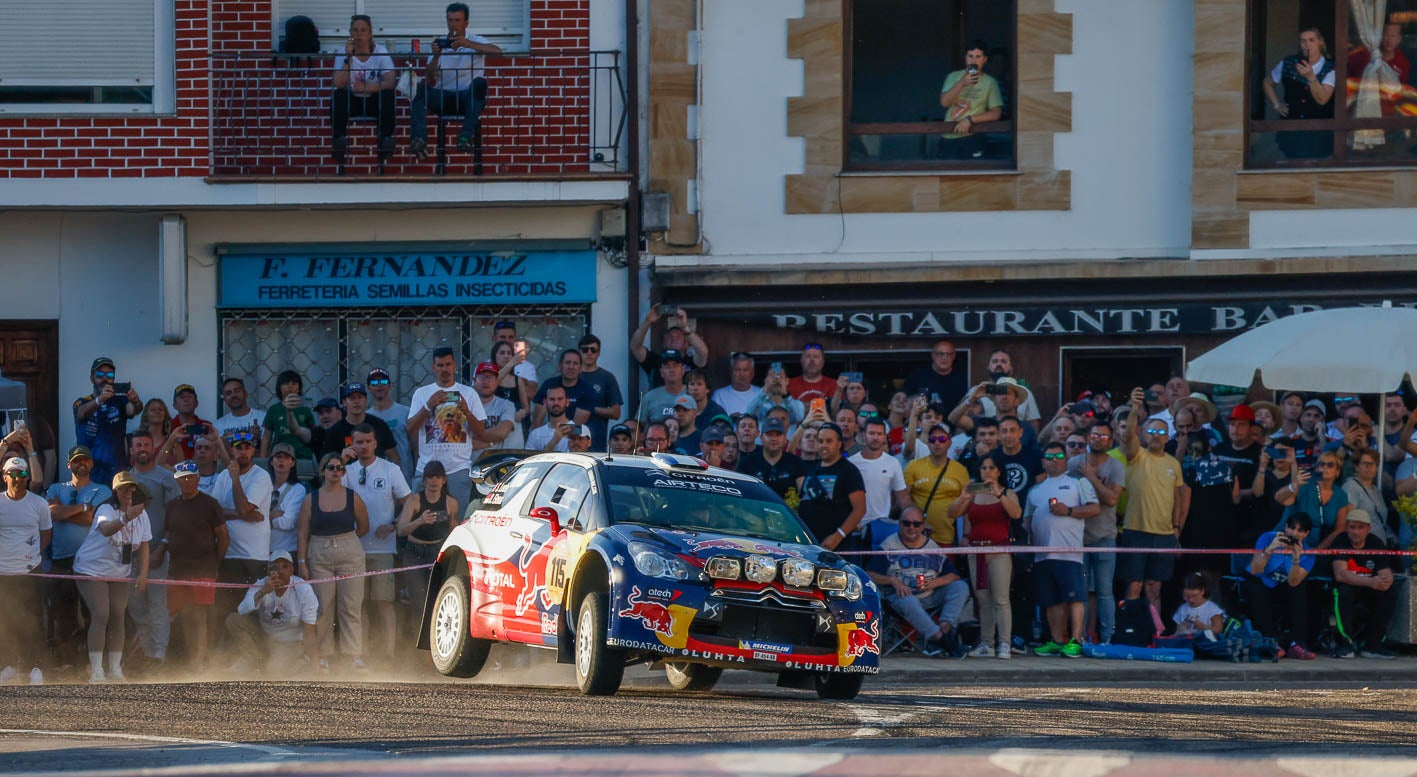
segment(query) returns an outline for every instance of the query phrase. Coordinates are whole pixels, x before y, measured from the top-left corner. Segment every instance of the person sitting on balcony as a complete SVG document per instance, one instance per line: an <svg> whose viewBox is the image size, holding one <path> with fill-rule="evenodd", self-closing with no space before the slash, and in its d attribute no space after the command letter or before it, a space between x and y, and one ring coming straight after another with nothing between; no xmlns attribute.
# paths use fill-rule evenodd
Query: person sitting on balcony
<svg viewBox="0 0 1417 777"><path fill-rule="evenodd" d="M332 154L338 163L343 164L347 148L347 126L350 116L377 118L380 162L388 159L395 152L395 88L397 72L393 61L385 47L373 41L371 18L360 13L351 17L350 36L345 45L345 54L335 59L331 103L333 141Z"/></svg>
<svg viewBox="0 0 1417 777"><path fill-rule="evenodd" d="M444 115L463 115L463 124L456 143L460 151L470 151L474 130L486 99L487 85L483 69L483 54L501 54L501 49L482 36L467 34L470 10L463 1L449 4L445 12L448 35L432 42L433 55L425 71L425 82L418 87L411 105L411 152L421 160L427 156L427 117L429 101L433 103L435 112Z"/></svg>
<svg viewBox="0 0 1417 777"><path fill-rule="evenodd" d="M995 121L1002 117L1003 97L997 81L983 71L988 59L986 42L976 39L968 44L965 54L966 69L950 72L941 88L940 103L947 111L946 120L954 123L954 131L944 135L944 156L951 159L973 159L983 155L982 138L972 134L976 124Z"/></svg>

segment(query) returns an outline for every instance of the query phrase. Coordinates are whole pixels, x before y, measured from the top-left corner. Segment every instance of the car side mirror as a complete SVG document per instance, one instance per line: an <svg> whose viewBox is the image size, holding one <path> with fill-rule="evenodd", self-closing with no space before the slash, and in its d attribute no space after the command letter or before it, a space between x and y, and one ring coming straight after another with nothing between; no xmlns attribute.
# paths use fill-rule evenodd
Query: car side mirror
<svg viewBox="0 0 1417 777"><path fill-rule="evenodd" d="M551 529L551 535L554 537L562 533L562 529L557 511L553 508L549 507L539 507L531 510L529 516L532 518L549 522Z"/></svg>

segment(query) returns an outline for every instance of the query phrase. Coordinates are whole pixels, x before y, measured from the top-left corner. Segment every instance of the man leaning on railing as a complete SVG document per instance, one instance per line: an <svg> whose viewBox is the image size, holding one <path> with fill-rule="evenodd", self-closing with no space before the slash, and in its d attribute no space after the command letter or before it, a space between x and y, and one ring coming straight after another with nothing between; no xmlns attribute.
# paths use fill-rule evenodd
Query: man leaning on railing
<svg viewBox="0 0 1417 777"><path fill-rule="evenodd" d="M432 41L433 56L425 70L425 81L418 86L411 105L412 121L410 150L420 161L427 156L427 117L429 101L433 104L435 113L442 115L462 115L463 123L457 141L458 150L467 151L471 149L473 132L486 99L487 83L483 75L483 54L501 54L501 49L480 35L467 36L470 9L464 2L454 2L446 8L447 36Z"/></svg>

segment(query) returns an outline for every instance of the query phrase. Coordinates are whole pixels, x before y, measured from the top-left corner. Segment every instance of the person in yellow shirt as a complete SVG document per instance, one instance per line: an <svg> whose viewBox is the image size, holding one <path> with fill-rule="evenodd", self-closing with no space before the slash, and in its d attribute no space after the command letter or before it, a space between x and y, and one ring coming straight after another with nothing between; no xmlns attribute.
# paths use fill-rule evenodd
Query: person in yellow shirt
<svg viewBox="0 0 1417 777"><path fill-rule="evenodd" d="M1180 463L1164 451L1170 435L1164 419L1154 418L1143 424L1129 423L1121 447L1127 458L1126 485L1129 503L1118 547L1175 549L1179 547L1179 538L1189 507L1189 490L1183 479ZM1154 606L1159 607L1161 583L1173 576L1175 556L1171 554L1150 553L1146 554L1122 554L1118 561L1117 574L1127 585L1127 599L1139 598L1143 591ZM1132 419L1143 418L1143 389L1135 388L1131 395ZM1139 439L1138 426L1144 426L1145 446Z"/></svg>
<svg viewBox="0 0 1417 777"><path fill-rule="evenodd" d="M928 456L913 460L904 468L904 476L912 501L925 515L931 539L939 545L948 547L957 544L954 520L947 514L950 503L956 500L969 480L969 475L965 467L947 456L953 439L946 425L936 424L927 430Z"/></svg>

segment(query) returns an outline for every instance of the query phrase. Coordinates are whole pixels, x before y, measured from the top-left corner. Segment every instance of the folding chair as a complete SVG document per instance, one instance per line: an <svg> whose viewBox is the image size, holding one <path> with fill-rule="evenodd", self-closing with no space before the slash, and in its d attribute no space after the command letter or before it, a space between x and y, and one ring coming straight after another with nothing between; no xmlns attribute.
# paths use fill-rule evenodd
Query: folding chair
<svg viewBox="0 0 1417 777"><path fill-rule="evenodd" d="M909 621L894 611L889 604L884 604L884 610L882 619L884 627L883 647L881 651L882 656L890 655L897 652L904 653L912 652L931 657L938 656L940 651L928 646L927 641ZM942 605L926 610L932 619L938 619Z"/></svg>

